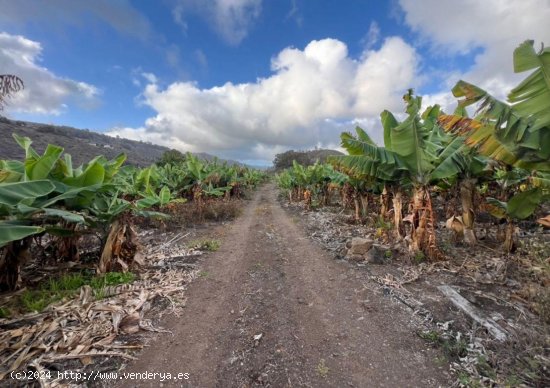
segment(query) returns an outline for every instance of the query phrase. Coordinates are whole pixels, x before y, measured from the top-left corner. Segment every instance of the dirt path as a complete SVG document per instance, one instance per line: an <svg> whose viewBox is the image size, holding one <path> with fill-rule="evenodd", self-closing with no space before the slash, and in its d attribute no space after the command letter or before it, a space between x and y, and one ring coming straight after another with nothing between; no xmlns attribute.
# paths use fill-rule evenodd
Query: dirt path
<svg viewBox="0 0 550 388"><path fill-rule="evenodd" d="M188 303L181 318L172 317L163 325L174 333L160 336L124 372L153 372L190 373L188 381L164 381L163 386L226 387L272 386L277 387L431 387L449 386L448 366L437 362L439 355L415 334L410 322L411 314L367 284L365 272L345 263L337 262L309 240L295 220L282 209L276 199L276 191L273 185L267 185L258 191L242 215L229 227L219 250L205 261L203 276L189 286ZM125 380L123 386L159 387L159 381L145 381ZM261 339L255 341L253 337L261 334Z"/></svg>

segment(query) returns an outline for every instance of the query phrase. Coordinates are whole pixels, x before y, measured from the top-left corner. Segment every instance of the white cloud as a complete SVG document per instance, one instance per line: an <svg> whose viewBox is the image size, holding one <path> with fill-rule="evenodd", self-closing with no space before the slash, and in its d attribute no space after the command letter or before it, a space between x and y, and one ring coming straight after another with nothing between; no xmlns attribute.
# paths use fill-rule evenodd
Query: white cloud
<svg viewBox="0 0 550 388"><path fill-rule="evenodd" d="M297 4L297 0L291 0L291 8L287 14L285 18L285 20L292 19L294 20L297 25L297 26L302 27L304 19L300 12L299 8Z"/></svg>
<svg viewBox="0 0 550 388"><path fill-rule="evenodd" d="M155 84L158 82L158 78L152 73L146 72L142 72L141 74L143 78L144 78L151 84Z"/></svg>
<svg viewBox="0 0 550 388"><path fill-rule="evenodd" d="M400 4L405 14L404 21L433 47L433 54L441 52L445 55L457 55L481 51L475 58L475 62L472 68L465 71L459 76L465 80L479 85L500 98L505 98L506 93L526 74L513 75L512 55L514 48L527 39L534 39L537 43L544 42L550 45L550 0L483 0L466 0L459 2L452 0L425 0L420 2L412 0L400 0Z"/></svg>
<svg viewBox="0 0 550 388"><path fill-rule="evenodd" d="M236 45L240 43L247 35L255 20L259 17L262 7L262 0L214 0L210 1L196 0L179 0L173 11L174 21L181 26L187 32L188 26L185 20L185 14L188 12L198 14L205 18L222 38L229 44Z"/></svg>
<svg viewBox="0 0 550 388"><path fill-rule="evenodd" d="M415 84L418 59L415 50L397 36L385 40L380 49L365 51L359 59L351 58L344 43L334 39L326 39L310 42L304 49L286 48L272 59L273 75L253 83L237 84L229 83L208 89L202 89L192 82L176 82L162 90L154 83L148 84L142 94L144 102L156 111L157 115L148 119L142 129L114 128L110 134L169 145L182 150L216 152L222 156L243 159L256 159L271 160L276 152L291 148L307 148L315 145L334 146L338 144L340 131L353 129L355 121L378 122L378 116L383 109L403 110L401 97L407 88ZM381 139L380 133L373 133L376 139Z"/></svg>
<svg viewBox="0 0 550 388"><path fill-rule="evenodd" d="M50 0L46 1L38 0L0 0L0 24L4 25L28 23L37 21L55 26L62 24L79 25L84 15L92 15L109 24L118 31L145 39L149 37L152 31L149 21L131 5L129 0L120 0L116 1L106 0L81 1L69 0Z"/></svg>
<svg viewBox="0 0 550 388"><path fill-rule="evenodd" d="M15 94L8 102L7 111L44 114L59 114L66 109L67 101L74 101L84 107L94 106L98 101L99 90L95 86L82 82L60 77L43 67L39 65L42 48L39 42L33 41L21 36L0 33L0 68L3 74L13 74L18 76L25 82L25 89Z"/></svg>
<svg viewBox="0 0 550 388"><path fill-rule="evenodd" d="M379 40L381 35L380 27L376 21L372 21L369 27L369 29L367 33L363 38L361 42L367 50L368 49L372 48Z"/></svg>

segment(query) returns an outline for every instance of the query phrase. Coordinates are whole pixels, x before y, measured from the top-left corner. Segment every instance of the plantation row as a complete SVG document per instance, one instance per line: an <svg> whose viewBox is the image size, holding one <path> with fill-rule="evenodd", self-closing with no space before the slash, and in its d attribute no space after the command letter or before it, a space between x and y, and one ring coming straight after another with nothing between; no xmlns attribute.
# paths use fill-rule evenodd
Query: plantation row
<svg viewBox="0 0 550 388"><path fill-rule="evenodd" d="M356 134L341 133L341 143L350 155L330 157L329 164L304 167L297 163L277 176L279 186L288 196L290 201L305 201L307 207L326 205L331 192L341 192L342 204L355 208L355 218L359 222L367 213L374 199L379 205L379 218L392 221L395 237L408 239L411 251L421 252L431 259L442 258L436 242L436 214L431 200L436 193L446 199L450 214L446 225L468 244L476 245L475 216L483 209L498 219L506 221L506 228L501 238L505 251L510 252L515 248L515 233L517 221L531 217L540 206L550 198L550 49L544 48L536 52L531 41L526 41L514 51L514 68L516 72L534 70L528 77L508 94L508 103L501 102L474 85L461 81L451 90L458 99L458 106L452 115L446 115L437 104L421 110L422 99L410 90L404 97L407 117L401 122L389 111L381 112L381 119L384 132L384 147L377 146L362 128L356 128ZM468 118L467 107L478 102L478 108L473 118ZM550 227L550 216L537 220L542 225ZM461 205L453 209L454 202Z"/></svg>
<svg viewBox="0 0 550 388"><path fill-rule="evenodd" d="M31 146L31 139L13 135L14 139L25 151L25 160L0 160L0 290L14 290L20 282L20 266L30 255L30 248L48 250L48 256L59 261L74 261L79 260L81 237L88 234L97 235L101 243L101 252L97 265L98 273L119 270L125 271L135 262L140 263L137 236L132 224L135 217L150 217L164 219L169 217L164 211L178 203L192 201L199 219L207 202L217 199L226 200L241 196L241 190L256 186L265 176L253 169L217 162L205 162L190 154L180 160L140 169L132 166L124 165L125 155L121 155L111 161L99 155L82 166L74 168L70 156L60 147L50 144L41 156Z"/></svg>

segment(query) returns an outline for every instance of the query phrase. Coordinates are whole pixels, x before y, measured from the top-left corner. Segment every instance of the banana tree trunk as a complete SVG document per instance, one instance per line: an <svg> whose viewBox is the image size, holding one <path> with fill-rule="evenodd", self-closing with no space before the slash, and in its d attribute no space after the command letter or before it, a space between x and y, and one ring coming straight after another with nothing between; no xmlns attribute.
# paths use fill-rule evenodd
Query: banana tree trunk
<svg viewBox="0 0 550 388"><path fill-rule="evenodd" d="M475 215L474 206L474 199L476 179L463 179L460 184L460 191L462 211L462 220L464 228L464 240L467 245L475 245L477 241L474 228Z"/></svg>
<svg viewBox="0 0 550 388"><path fill-rule="evenodd" d="M126 272L133 263L136 255L140 247L137 239L137 235L128 220L122 218L114 221L111 225L109 233L106 240L98 266L98 273L104 273L117 270Z"/></svg>
<svg viewBox="0 0 550 388"><path fill-rule="evenodd" d="M361 196L361 215L364 220L367 217L368 211L369 195L367 194Z"/></svg>
<svg viewBox="0 0 550 388"><path fill-rule="evenodd" d="M345 210L351 206L351 202L353 202L353 189L350 184L346 182L342 188L341 192L342 200L342 205Z"/></svg>
<svg viewBox="0 0 550 388"><path fill-rule="evenodd" d="M54 238L52 242L54 247L55 257L60 261L77 261L80 259L79 252L79 248L78 244L80 237L77 231L77 225L73 223L64 223L62 226L66 229L71 231L71 235L66 237L62 237Z"/></svg>
<svg viewBox="0 0 550 388"><path fill-rule="evenodd" d="M509 253L514 251L517 245L515 239L516 241L515 230L515 226L512 220L508 218L505 230L505 238L503 246L505 252Z"/></svg>
<svg viewBox="0 0 550 388"><path fill-rule="evenodd" d="M303 194L304 202L307 210L309 210L311 209L312 199L312 194L310 190L306 189Z"/></svg>
<svg viewBox="0 0 550 388"><path fill-rule="evenodd" d="M353 198L354 205L355 211L355 220L358 224L361 220L360 211L360 207L358 195L357 193L354 193Z"/></svg>
<svg viewBox="0 0 550 388"><path fill-rule="evenodd" d="M11 291L16 289L21 283L20 266L30 258L30 252L31 238L26 238L21 240L11 242L3 248L0 257L0 291Z"/></svg>
<svg viewBox="0 0 550 388"><path fill-rule="evenodd" d="M323 207L327 206L330 192L327 184L323 185L321 192L321 206Z"/></svg>
<svg viewBox="0 0 550 388"><path fill-rule="evenodd" d="M435 223L435 219L429 188L424 186L419 186L414 188L412 203L412 208L411 247L414 252L423 252L429 260L437 260L443 257L436 244Z"/></svg>
<svg viewBox="0 0 550 388"><path fill-rule="evenodd" d="M384 188L380 197L380 202L381 206L380 211L380 215L384 220L386 217L387 213L389 209L389 195L386 186L384 186Z"/></svg>
<svg viewBox="0 0 550 388"><path fill-rule="evenodd" d="M394 228L396 237L399 239L403 238L403 225L402 206L403 208L402 199L402 194L400 188L397 188L393 196L392 200L394 212Z"/></svg>
<svg viewBox="0 0 550 388"><path fill-rule="evenodd" d="M197 210L198 216L199 219L202 220L203 208L203 192L201 187L198 183L193 187L192 191L193 195L193 201L195 204Z"/></svg>

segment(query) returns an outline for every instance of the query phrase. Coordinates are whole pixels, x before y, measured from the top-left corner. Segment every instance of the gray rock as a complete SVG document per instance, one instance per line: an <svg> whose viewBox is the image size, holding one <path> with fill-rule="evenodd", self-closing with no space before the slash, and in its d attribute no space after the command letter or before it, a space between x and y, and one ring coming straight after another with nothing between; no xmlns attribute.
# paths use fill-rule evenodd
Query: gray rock
<svg viewBox="0 0 550 388"><path fill-rule="evenodd" d="M386 256L386 252L391 251L389 247L383 245L377 244L373 244L370 250L364 256L366 261L371 264L384 264L388 259Z"/></svg>
<svg viewBox="0 0 550 388"><path fill-rule="evenodd" d="M369 251L373 245L374 241L369 239L354 237L351 241L351 246L349 250L349 254L352 255L363 255Z"/></svg>

